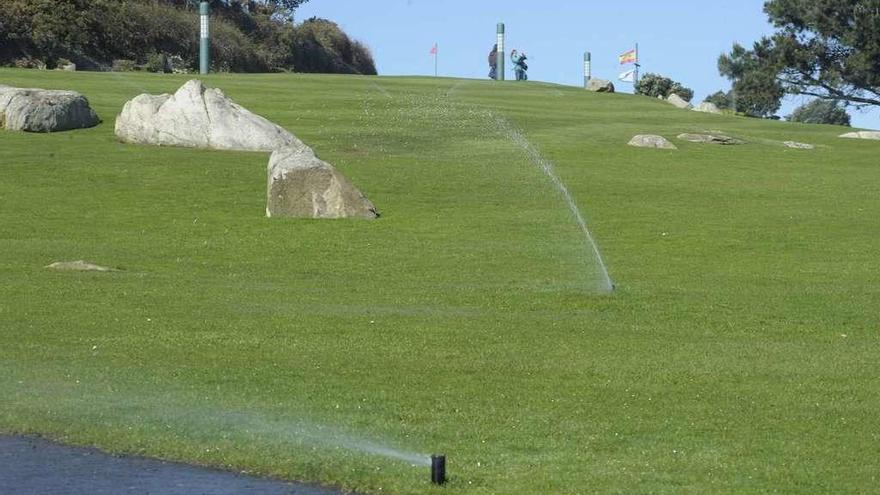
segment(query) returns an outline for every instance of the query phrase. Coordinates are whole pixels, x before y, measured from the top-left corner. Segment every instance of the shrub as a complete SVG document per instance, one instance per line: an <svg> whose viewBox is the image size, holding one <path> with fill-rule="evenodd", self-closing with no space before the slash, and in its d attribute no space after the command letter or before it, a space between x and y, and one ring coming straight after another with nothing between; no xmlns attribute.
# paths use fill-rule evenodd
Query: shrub
<svg viewBox="0 0 880 495"><path fill-rule="evenodd" d="M795 122L817 124L828 124L835 125L850 126L850 117L839 101L831 100L815 99L805 104L800 106L794 110L792 114L786 117L788 121Z"/></svg>
<svg viewBox="0 0 880 495"><path fill-rule="evenodd" d="M54 68L60 58L70 59L82 70L133 70L139 64L152 71L166 71L169 67L161 57L176 57L185 65L173 64L173 71L197 70L199 53L199 18L194 12L185 8L190 3L180 0L0 0L0 64L17 64L23 66L42 66L42 61ZM321 19L311 19L296 27L289 17L274 15L278 11L269 3L251 3L250 11L241 8L242 3L214 1L212 20L212 65L218 70L241 72L285 71L297 68L307 72L333 72L376 74L376 68L369 50L362 44L352 40L334 23ZM126 61L114 66L116 60Z"/></svg>
<svg viewBox="0 0 880 495"><path fill-rule="evenodd" d="M167 56L163 53L152 52L147 55L146 62L144 66L144 71L162 73L170 72Z"/></svg>
<svg viewBox="0 0 880 495"><path fill-rule="evenodd" d="M294 37L294 53L295 65L298 71L309 72L352 73L356 74L375 75L376 71L372 56L363 44L353 41L341 30L337 24L325 19L311 18L297 27Z"/></svg>
<svg viewBox="0 0 880 495"><path fill-rule="evenodd" d="M137 70L137 65L134 61L125 59L118 59L113 61L112 66L112 72L129 72Z"/></svg>
<svg viewBox="0 0 880 495"><path fill-rule="evenodd" d="M46 69L46 65L43 61L31 57L25 56L15 60L13 65L17 68L36 69Z"/></svg>
<svg viewBox="0 0 880 495"><path fill-rule="evenodd" d="M658 74L648 73L641 77L635 88L635 93L655 97L667 98L672 94L676 94L686 101L690 101L693 97L693 90L684 86L680 83Z"/></svg>

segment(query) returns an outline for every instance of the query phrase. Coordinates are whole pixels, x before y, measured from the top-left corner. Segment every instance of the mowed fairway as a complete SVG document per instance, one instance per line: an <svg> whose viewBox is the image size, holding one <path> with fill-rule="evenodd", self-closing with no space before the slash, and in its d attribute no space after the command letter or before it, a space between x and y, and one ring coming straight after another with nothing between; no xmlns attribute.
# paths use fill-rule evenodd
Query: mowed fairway
<svg viewBox="0 0 880 495"><path fill-rule="evenodd" d="M780 123L686 112L650 98L594 94L559 86L445 79L285 75L220 75L204 78L246 107L289 129L350 178L383 213L378 221L265 219L266 155L123 145L114 140L113 123L124 102L141 92L174 92L186 76L0 70L0 85L74 89L86 95L104 122L94 129L43 135L0 131L0 433L36 433L65 442L379 493L862 493L877 490L880 453L880 143L837 139L843 128ZM530 149L552 163L586 218L617 287L611 295L601 293L601 271L561 193L543 173ZM430 486L428 468L407 462L411 454L447 453L450 483L441 489ZM719 130L750 141L745 146L717 147L675 141L677 133ZM79 259L123 269L110 274L60 273L42 268L55 261ZM626 147L633 134L660 133L680 146L677 152ZM814 151L786 149L785 139L816 144Z"/></svg>

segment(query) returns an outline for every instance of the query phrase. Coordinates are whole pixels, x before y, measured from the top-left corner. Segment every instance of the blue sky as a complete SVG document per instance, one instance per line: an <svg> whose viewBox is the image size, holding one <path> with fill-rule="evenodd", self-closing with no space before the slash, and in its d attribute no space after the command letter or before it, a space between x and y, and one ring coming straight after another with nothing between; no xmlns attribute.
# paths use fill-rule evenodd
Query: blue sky
<svg viewBox="0 0 880 495"><path fill-rule="evenodd" d="M486 56L494 41L497 22L505 22L508 48L516 48L529 54L529 79L575 86L582 85L584 51L592 52L593 77L616 79L620 71L616 57L639 42L642 72L657 72L677 80L694 89L698 101L717 90L730 88L728 81L717 74L716 58L736 41L747 45L773 30L762 11L763 0L683 0L664 2L637 0L603 2L584 0L503 1L492 0L311 0L296 13L298 20L319 16L335 21L348 33L372 49L381 75L433 75L434 63L429 51L435 42L439 44L439 71L442 76L484 78L488 71ZM850 109L854 126L880 128L880 111L865 113ZM786 115L804 99L790 97L779 114ZM632 92L632 84L614 82L619 91Z"/></svg>

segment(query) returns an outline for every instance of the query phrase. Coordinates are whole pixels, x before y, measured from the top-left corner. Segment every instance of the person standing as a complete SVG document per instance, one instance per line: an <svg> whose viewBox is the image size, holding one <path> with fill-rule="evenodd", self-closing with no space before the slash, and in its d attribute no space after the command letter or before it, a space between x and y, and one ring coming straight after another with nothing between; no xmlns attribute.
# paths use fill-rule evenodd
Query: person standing
<svg viewBox="0 0 880 495"><path fill-rule="evenodd" d="M495 44L490 52L488 56L488 63L490 67L489 75L488 77L493 80L497 78L497 57L498 55L497 44Z"/></svg>
<svg viewBox="0 0 880 495"><path fill-rule="evenodd" d="M524 81L528 80L527 72L528 68L526 63L527 57L525 53L519 53L515 48L511 52L511 60L514 65L514 69L517 81Z"/></svg>

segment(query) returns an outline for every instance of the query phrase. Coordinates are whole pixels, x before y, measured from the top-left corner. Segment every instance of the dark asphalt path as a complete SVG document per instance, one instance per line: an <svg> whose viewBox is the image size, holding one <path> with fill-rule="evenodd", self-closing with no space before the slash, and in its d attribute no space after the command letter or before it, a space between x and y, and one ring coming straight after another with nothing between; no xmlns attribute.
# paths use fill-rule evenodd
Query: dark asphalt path
<svg viewBox="0 0 880 495"><path fill-rule="evenodd" d="M340 491L245 476L239 474L137 457L117 457L93 449L63 446L39 438L0 436L0 494L7 495L237 495L341 495Z"/></svg>

